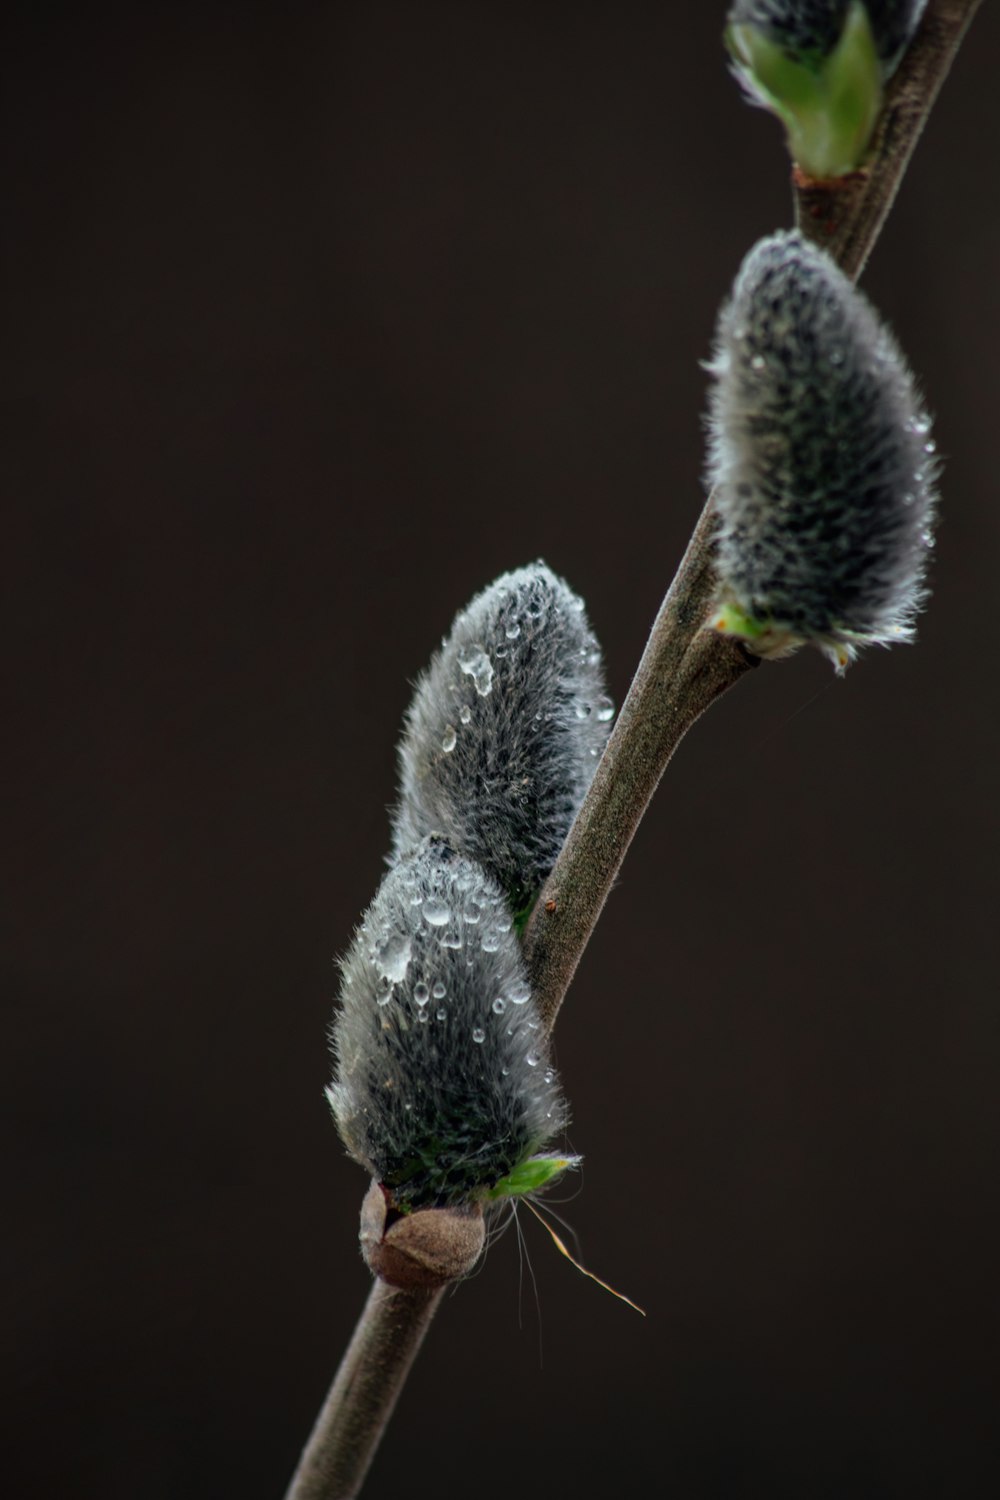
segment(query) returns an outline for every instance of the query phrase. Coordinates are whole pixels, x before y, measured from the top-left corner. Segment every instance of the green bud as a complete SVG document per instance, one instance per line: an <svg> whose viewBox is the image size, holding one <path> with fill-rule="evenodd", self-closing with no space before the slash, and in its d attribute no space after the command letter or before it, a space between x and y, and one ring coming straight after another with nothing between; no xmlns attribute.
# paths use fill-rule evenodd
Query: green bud
<svg viewBox="0 0 1000 1500"><path fill-rule="evenodd" d="M860 0L851 0L838 41L825 53L791 48L759 25L732 20L725 37L734 59L737 75L751 98L776 114L785 126L790 154L800 169L813 178L839 177L856 169L864 159L882 104L883 69L867 11ZM738 5L732 15L741 13Z"/></svg>

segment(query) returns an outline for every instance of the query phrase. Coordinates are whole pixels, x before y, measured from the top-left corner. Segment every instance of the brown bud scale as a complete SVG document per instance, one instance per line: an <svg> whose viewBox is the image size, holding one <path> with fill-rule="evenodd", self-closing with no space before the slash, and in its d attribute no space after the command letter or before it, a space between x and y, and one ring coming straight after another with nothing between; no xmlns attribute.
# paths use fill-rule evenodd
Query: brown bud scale
<svg viewBox="0 0 1000 1500"><path fill-rule="evenodd" d="M481 1206L424 1209L405 1215L396 1213L386 1190L374 1180L364 1199L361 1212L360 1239L362 1254L372 1273L390 1285L401 1288L435 1288L468 1275L474 1267L482 1251L485 1238L485 1226Z"/></svg>

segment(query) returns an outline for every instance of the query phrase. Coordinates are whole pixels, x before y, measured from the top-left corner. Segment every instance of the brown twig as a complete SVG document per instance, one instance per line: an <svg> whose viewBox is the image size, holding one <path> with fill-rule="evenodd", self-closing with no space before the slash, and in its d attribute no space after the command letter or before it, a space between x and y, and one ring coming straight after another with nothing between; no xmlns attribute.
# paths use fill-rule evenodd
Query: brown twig
<svg viewBox="0 0 1000 1500"><path fill-rule="evenodd" d="M713 517L709 499L660 612L595 778L536 906L525 935L525 949L537 1004L549 1031L640 820L674 750L701 713L756 663L740 646L704 627L714 594L712 551ZM442 1296L443 1287L392 1288L378 1276L285 1500L349 1500L358 1492L408 1372ZM793 178L799 228L827 249L850 277L856 280L882 227L920 133L979 0L929 0L923 22L889 90L868 166L833 184Z"/></svg>
<svg viewBox="0 0 1000 1500"><path fill-rule="evenodd" d="M446 1287L471 1272L483 1248L485 1220L480 1206L422 1210L404 1216L393 1210L387 1192L374 1180L362 1204L360 1231L361 1250L375 1278L369 1297L286 1494L286 1500L352 1500L360 1491L375 1452L411 1366Z"/></svg>
<svg viewBox="0 0 1000 1500"><path fill-rule="evenodd" d="M351 1340L285 1497L289 1500L345 1500L358 1494L383 1431L445 1289L391 1287L377 1276Z"/></svg>

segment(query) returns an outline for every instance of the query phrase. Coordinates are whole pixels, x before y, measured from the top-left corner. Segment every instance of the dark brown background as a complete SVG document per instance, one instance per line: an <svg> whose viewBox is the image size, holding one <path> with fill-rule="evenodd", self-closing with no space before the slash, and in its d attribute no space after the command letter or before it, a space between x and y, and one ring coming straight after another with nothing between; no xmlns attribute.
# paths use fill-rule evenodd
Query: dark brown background
<svg viewBox="0 0 1000 1500"><path fill-rule="evenodd" d="M790 216L777 126L741 104L718 45L723 5L365 4L51 10L23 5L6 50L6 487L14 501L4 564L15 776L3 987L16 1149L5 1176L13 1340L5 1489L19 1497L278 1497L368 1286L354 1243L364 1175L343 1157L322 1100L336 953L381 878L397 729L413 678L461 603L499 571L541 555L585 595L619 701L699 505L704 373L716 308L749 244ZM509 1234L439 1318L371 1476L370 1495L633 1495L644 1482L677 1497L988 1494L997 1475L998 1009L996 986L997 267L1000 262L996 93L1000 14L987 5L952 76L865 282L921 374L947 464L933 602L917 648L871 654L841 683L811 654L754 673L689 736L645 822L564 1013L557 1045L586 1172L568 1213L588 1264L649 1308L646 1322L579 1277L524 1213L541 1313Z"/></svg>

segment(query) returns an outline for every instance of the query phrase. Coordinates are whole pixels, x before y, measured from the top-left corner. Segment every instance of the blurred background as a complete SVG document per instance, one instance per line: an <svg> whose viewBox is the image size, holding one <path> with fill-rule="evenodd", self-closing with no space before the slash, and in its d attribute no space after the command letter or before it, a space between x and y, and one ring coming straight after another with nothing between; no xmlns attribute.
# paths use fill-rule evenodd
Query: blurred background
<svg viewBox="0 0 1000 1500"><path fill-rule="evenodd" d="M12 1155L5 1171L9 1494L271 1499L281 1495L368 1289L355 1234L365 1174L343 1156L322 1097L338 955L382 876L397 732L413 680L464 601L502 570L542 556L585 597L619 703L700 505L706 358L718 307L747 248L790 217L786 159L776 122L742 103L720 46L724 4L206 4L18 9L5 46L5 571L8 785L3 964ZM760 669L713 709L682 745L635 843L560 1020L556 1047L586 1167L562 1205L591 1268L647 1308L646 1321L578 1275L522 1211L530 1275L509 1232L437 1320L368 1482L372 1500L414 1483L446 1496L630 1495L647 1482L676 1497L977 1495L997 1480L998 1308L997 689L991 659L1000 528L995 460L1000 209L993 167L1000 14L986 5L948 82L864 282L918 371L946 462L933 598L917 647L869 654L841 681L812 653Z"/></svg>

